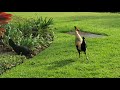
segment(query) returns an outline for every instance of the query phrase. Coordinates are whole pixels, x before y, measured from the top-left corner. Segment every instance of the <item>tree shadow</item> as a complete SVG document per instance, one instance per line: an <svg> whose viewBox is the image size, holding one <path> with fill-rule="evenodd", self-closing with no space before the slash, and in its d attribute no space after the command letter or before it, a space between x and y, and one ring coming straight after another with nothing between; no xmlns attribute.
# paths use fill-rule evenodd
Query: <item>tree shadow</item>
<svg viewBox="0 0 120 90"><path fill-rule="evenodd" d="M57 69L58 68L63 67L72 63L75 62L73 59L68 59L66 60L56 61L49 64L51 65L47 67L47 70Z"/></svg>

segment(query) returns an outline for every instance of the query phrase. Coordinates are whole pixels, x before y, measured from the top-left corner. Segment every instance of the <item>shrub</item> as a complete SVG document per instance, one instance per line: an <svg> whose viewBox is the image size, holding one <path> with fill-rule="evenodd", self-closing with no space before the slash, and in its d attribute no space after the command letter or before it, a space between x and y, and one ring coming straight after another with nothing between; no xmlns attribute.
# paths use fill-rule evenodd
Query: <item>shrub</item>
<svg viewBox="0 0 120 90"><path fill-rule="evenodd" d="M29 18L31 19L24 19L19 17L18 16L16 20L18 21L13 21L13 22L7 25L6 26L6 30L4 42L7 44L8 44L8 39L11 38L15 41L16 44L26 46L32 49L35 47L39 46L40 44L41 46L47 44L48 46L51 42L52 43L54 36L54 34L52 30L49 29L51 29L50 25L53 24L53 19L51 18L47 20L47 18L43 19L42 17L37 17L37 19ZM15 19L15 16L14 17Z"/></svg>

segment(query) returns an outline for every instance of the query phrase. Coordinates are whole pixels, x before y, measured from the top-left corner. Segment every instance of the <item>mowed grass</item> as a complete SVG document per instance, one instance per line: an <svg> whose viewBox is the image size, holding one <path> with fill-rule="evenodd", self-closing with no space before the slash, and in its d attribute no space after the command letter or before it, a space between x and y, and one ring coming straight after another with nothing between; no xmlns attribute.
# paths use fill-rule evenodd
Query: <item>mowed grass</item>
<svg viewBox="0 0 120 90"><path fill-rule="evenodd" d="M13 12L14 15L16 15L24 17L29 18L34 16L36 18L34 14L36 14L45 17L53 17L54 21L54 28L57 28L53 31L55 32L55 37L54 41L49 48L46 49L42 52L33 58L25 61L22 65L18 65L10 70L7 70L4 74L0 75L1 78L119 78L120 76L120 47L119 49L120 43L120 34L119 36L120 30L120 14L106 13L85 12L18 12ZM68 32L72 30L74 30L74 26L76 26L84 31L86 31L101 34L106 34L107 36L95 38L86 37L87 45L87 54L89 58L89 61L87 61L84 54L82 52L80 58L78 58L78 54L76 49L74 39L75 41L75 36L73 35L66 34L66 32Z"/></svg>

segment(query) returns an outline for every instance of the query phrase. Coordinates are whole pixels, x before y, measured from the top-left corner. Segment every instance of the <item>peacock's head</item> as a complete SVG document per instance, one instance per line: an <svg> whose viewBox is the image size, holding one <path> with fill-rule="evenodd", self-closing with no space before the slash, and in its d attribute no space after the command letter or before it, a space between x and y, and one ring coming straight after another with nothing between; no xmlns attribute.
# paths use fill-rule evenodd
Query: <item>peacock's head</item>
<svg viewBox="0 0 120 90"><path fill-rule="evenodd" d="M76 31L80 31L75 25L74 27Z"/></svg>

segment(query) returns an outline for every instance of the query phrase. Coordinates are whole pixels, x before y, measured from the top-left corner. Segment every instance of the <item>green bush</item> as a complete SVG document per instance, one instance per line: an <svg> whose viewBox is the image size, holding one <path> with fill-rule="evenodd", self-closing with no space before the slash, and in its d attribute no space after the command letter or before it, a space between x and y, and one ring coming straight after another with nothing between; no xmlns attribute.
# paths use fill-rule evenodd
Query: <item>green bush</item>
<svg viewBox="0 0 120 90"><path fill-rule="evenodd" d="M27 59L23 56L20 57L19 55L13 56L15 55L7 55L7 53L5 57L5 55L1 55L0 62L0 74L1 74L7 70L11 68L16 66L17 65L21 64L22 63Z"/></svg>
<svg viewBox="0 0 120 90"><path fill-rule="evenodd" d="M52 30L51 29L50 25L54 24L53 23L53 18L51 18L47 20L47 18L43 19L42 17L37 17L37 19L29 18L31 19L25 19L20 17L15 17L14 15L14 19L16 18L16 20L11 23L7 25L6 26L6 30L4 42L7 44L8 44L8 39L11 38L15 41L16 44L26 46L32 49L35 47L42 45L47 45L45 44L50 45L48 44L52 43L54 36L54 34Z"/></svg>

